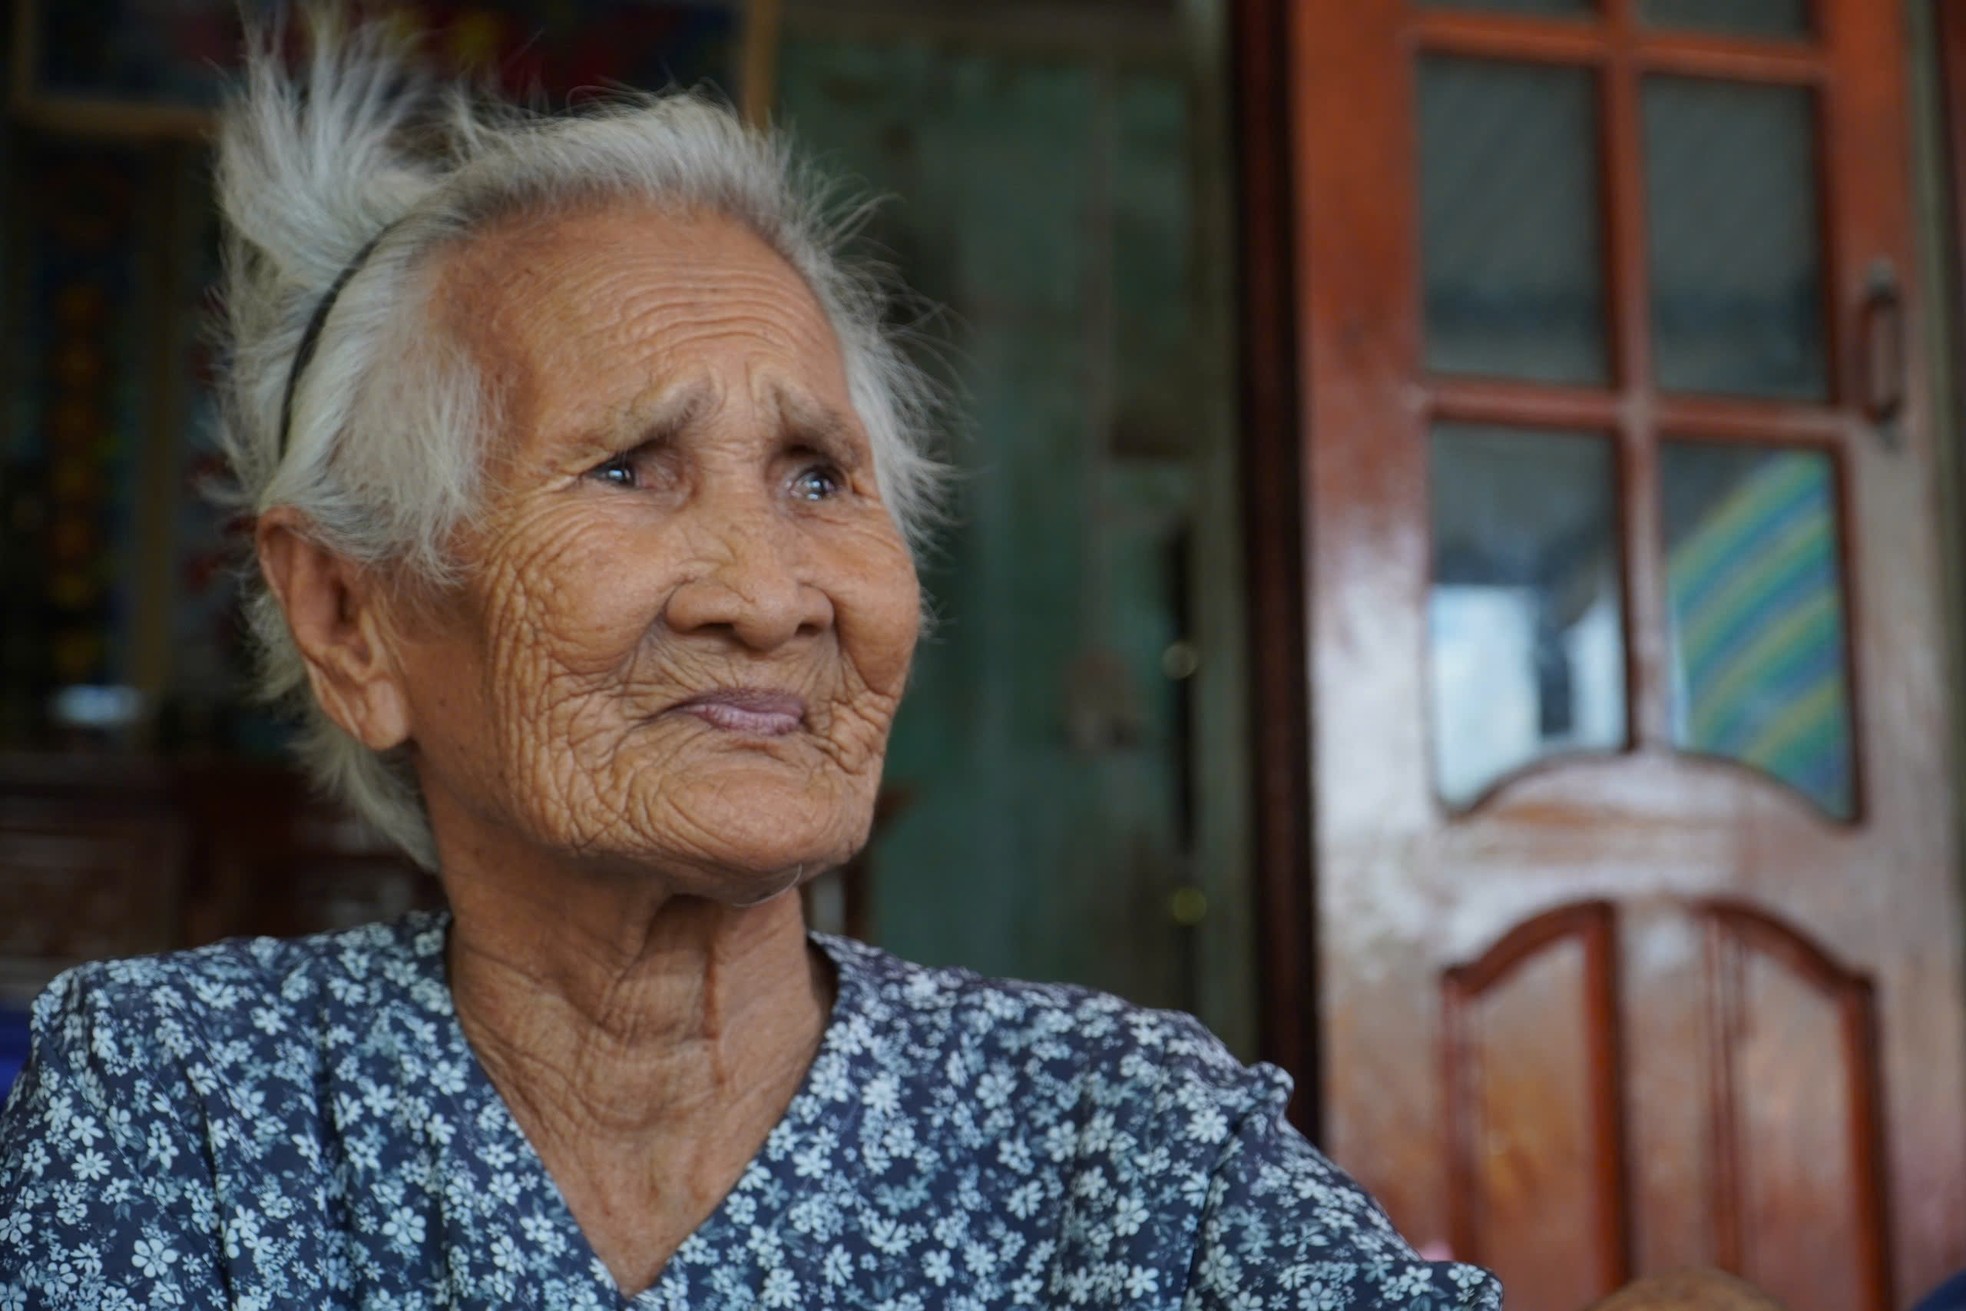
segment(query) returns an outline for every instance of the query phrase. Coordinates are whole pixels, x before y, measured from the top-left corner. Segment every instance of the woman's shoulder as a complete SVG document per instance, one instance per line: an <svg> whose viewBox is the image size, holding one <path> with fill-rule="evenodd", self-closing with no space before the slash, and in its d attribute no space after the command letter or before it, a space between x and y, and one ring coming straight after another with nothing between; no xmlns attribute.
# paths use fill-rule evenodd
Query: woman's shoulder
<svg viewBox="0 0 1966 1311"><path fill-rule="evenodd" d="M885 1034L904 1062L940 1078L954 1070L1035 1095L1060 1096L1223 1123L1256 1110L1280 1110L1289 1100L1293 1082L1269 1064L1246 1065L1192 1014L1137 1005L1114 995L1077 985L991 978L963 968L919 965L853 940L822 937L820 942L841 971L843 1005L876 1034Z"/></svg>
<svg viewBox="0 0 1966 1311"><path fill-rule="evenodd" d="M444 1005L441 960L445 919L441 914L415 913L391 921L299 938L239 937L192 949L87 963L65 971L34 1001L34 1027L43 1033L64 1022L85 1022L95 1035L154 1026L162 1020L193 1021L207 1039L231 1029L267 1033L286 1023L282 1016L304 1006L319 1011L324 996L333 1008L390 993L414 996L428 1004Z"/></svg>
<svg viewBox="0 0 1966 1311"><path fill-rule="evenodd" d="M1496 1311L1500 1295L1481 1271L1420 1262L1369 1196L1286 1122L1291 1080L1267 1065L1245 1065L1190 1014L1142 1007L1087 988L986 978L966 970L917 966L860 943L823 939L842 976L835 1031L853 1025L862 1154L878 1160L890 1141L921 1145L986 1199L997 1187L1003 1212L1051 1235L1052 1278L1068 1288L1095 1287L1101 1270L1123 1270L1144 1290L1190 1289L1185 1305L1479 1308ZM895 1120L913 1115L918 1133L897 1132Z"/></svg>

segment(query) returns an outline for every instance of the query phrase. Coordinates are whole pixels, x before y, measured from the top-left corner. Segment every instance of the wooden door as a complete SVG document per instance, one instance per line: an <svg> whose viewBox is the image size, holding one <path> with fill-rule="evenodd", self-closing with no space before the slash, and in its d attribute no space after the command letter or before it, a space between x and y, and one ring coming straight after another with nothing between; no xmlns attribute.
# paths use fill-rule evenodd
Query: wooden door
<svg viewBox="0 0 1966 1311"><path fill-rule="evenodd" d="M1709 1262L1753 1278L1798 1311L1886 1311L1966 1262L1966 1078L1962 1078L1961 938L1933 471L1910 215L1905 36L1899 4L1882 0L1296 0L1285 9L1302 440L1323 1143L1383 1199L1407 1235L1497 1268L1516 1311L1574 1309L1635 1274Z"/></svg>

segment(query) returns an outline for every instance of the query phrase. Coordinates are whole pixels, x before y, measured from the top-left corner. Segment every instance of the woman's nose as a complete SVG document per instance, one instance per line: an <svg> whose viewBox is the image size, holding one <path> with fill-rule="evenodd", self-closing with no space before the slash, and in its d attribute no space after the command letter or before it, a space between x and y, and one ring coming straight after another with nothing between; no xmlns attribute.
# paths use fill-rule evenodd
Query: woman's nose
<svg viewBox="0 0 1966 1311"><path fill-rule="evenodd" d="M779 524L727 524L704 554L702 567L674 589L663 612L668 627L676 633L723 633L755 651L770 651L800 636L822 632L833 623L833 608L828 594L808 580L794 530Z"/></svg>

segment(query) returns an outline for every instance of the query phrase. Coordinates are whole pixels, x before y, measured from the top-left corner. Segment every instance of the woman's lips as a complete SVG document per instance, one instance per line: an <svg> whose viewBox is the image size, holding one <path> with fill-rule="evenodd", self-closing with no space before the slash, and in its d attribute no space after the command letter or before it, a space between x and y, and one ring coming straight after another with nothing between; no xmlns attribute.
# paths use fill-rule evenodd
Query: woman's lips
<svg viewBox="0 0 1966 1311"><path fill-rule="evenodd" d="M793 694L754 689L736 689L704 693L677 704L673 710L691 714L720 730L762 736L782 736L798 730L804 723L806 704L802 697Z"/></svg>

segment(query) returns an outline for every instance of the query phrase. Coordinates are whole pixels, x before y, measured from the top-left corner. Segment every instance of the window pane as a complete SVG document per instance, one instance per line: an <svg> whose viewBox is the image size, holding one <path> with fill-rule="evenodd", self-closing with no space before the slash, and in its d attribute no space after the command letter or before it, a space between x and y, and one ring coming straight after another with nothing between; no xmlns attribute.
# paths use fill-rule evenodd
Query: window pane
<svg viewBox="0 0 1966 1311"><path fill-rule="evenodd" d="M1739 760L1791 785L1837 819L1854 816L1853 756L1835 475L1825 453L1710 444L1668 443L1662 461L1675 741L1682 749Z"/></svg>
<svg viewBox="0 0 1966 1311"><path fill-rule="evenodd" d="M1808 0L1642 0L1641 16L1648 25L1756 36L1807 36L1810 30Z"/></svg>
<svg viewBox="0 0 1966 1311"><path fill-rule="evenodd" d="M1420 60L1421 185L1428 368L1444 373L1488 375L1557 383L1600 384L1607 379L1600 223L1597 105L1593 77L1586 70L1437 57Z"/></svg>
<svg viewBox="0 0 1966 1311"><path fill-rule="evenodd" d="M1421 0L1421 7L1473 10L1495 13L1566 17L1593 16L1596 10L1595 0Z"/></svg>
<svg viewBox="0 0 1966 1311"><path fill-rule="evenodd" d="M1432 444L1433 575L1429 606L1436 788L1450 807L1463 808L1511 773L1554 753L1618 750L1626 743L1625 643L1612 445L1603 436L1445 424L1436 427Z"/></svg>
<svg viewBox="0 0 1966 1311"><path fill-rule="evenodd" d="M1665 390L1811 401L1826 399L1819 210L1814 162L1815 116L1810 93L1804 89L1663 76L1648 79L1643 92L1653 327L1659 385Z"/></svg>

